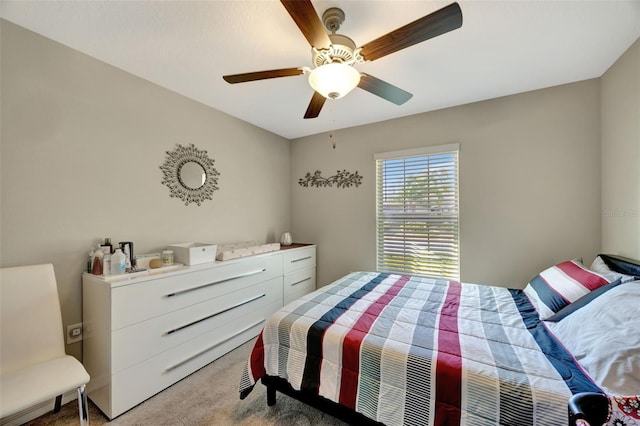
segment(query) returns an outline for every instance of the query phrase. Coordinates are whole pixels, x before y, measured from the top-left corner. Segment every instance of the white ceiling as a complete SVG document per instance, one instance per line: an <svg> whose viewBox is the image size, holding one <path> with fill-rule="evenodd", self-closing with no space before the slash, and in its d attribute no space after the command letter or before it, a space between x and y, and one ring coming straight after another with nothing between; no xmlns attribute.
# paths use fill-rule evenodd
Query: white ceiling
<svg viewBox="0 0 640 426"><path fill-rule="evenodd" d="M407 90L415 95L405 105L397 106L358 88L342 99L327 101L318 119L303 120L303 115L313 93L304 75L231 85L222 80L222 75L289 67L311 66L311 48L279 1L57 1L2 0L0 13L3 18L162 86L289 139L336 129L360 125L601 76L640 35L640 0L513 0L505 1L459 0L463 15L462 28L369 63L357 65L358 69ZM349 36L360 46L384 34L447 5L449 1L359 0L313 0L318 15L330 7L341 7L347 16L339 32Z"/></svg>

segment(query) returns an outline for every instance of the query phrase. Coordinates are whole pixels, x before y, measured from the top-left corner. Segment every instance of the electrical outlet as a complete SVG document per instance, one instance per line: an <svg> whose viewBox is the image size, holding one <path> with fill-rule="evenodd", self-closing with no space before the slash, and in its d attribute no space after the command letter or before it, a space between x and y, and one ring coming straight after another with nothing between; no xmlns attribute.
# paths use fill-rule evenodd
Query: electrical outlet
<svg viewBox="0 0 640 426"><path fill-rule="evenodd" d="M67 326L67 344L70 344L82 341L83 337L83 327L82 323L78 323L71 325Z"/></svg>

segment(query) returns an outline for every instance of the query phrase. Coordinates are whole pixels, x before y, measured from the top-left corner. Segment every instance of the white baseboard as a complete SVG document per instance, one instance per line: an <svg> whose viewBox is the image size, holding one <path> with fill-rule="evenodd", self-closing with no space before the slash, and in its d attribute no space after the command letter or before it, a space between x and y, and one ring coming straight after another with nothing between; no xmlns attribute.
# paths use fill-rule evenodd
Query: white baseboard
<svg viewBox="0 0 640 426"><path fill-rule="evenodd" d="M34 419L46 413L53 411L55 403L55 399L51 399L53 400L44 402L9 416L0 419L0 425L5 426L18 426ZM77 391L75 390L63 394L62 405L74 400L77 400ZM79 416L78 418L78 425L79 423Z"/></svg>

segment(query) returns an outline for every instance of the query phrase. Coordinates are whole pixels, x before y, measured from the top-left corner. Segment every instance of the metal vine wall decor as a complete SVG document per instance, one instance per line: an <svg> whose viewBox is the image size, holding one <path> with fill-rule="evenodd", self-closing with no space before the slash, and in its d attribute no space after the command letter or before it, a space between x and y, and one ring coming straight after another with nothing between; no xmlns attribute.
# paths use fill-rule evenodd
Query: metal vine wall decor
<svg viewBox="0 0 640 426"><path fill-rule="evenodd" d="M314 174L307 172L304 178L299 179L299 185L305 187L331 187L335 184L339 188L348 188L352 186L358 187L361 183L363 178L356 170L353 174L344 170L338 170L336 175L326 178L322 177L320 171L316 170Z"/></svg>
<svg viewBox="0 0 640 426"><path fill-rule="evenodd" d="M193 144L186 146L178 144L176 149L172 151L166 151L167 156L163 165L159 166L163 173L163 178L162 183L168 187L171 193L171 197L180 198L187 206L190 203L196 203L199 207L202 202L208 199L211 200L213 192L219 189L217 185L219 173L214 167L214 160L209 158L206 150L200 150Z"/></svg>

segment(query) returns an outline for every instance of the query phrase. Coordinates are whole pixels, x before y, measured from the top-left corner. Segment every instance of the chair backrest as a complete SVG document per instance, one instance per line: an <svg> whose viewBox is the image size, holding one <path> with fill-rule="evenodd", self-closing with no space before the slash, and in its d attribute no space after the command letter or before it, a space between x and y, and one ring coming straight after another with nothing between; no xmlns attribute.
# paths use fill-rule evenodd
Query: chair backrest
<svg viewBox="0 0 640 426"><path fill-rule="evenodd" d="M5 374L44 361L64 355L64 339L61 314L56 281L52 264L35 265L5 268L0 269L0 374Z"/></svg>

